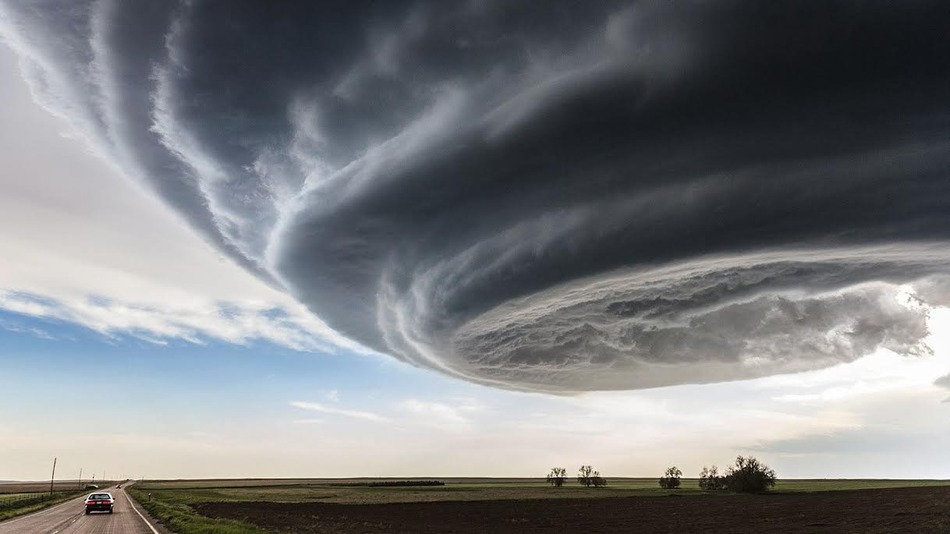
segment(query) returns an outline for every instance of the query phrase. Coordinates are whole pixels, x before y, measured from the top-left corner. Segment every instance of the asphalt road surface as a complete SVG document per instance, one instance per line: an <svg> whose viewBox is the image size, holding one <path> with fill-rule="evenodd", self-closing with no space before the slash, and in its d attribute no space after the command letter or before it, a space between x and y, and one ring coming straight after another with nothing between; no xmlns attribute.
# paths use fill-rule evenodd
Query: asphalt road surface
<svg viewBox="0 0 950 534"><path fill-rule="evenodd" d="M146 514L143 509L132 504L130 499L123 489L111 488L96 490L112 493L115 501L113 514L94 512L88 515L84 515L84 502L86 494L79 497L29 515L14 518L0 523L0 534L150 534L162 534L167 531L158 527L152 519L147 520L138 513Z"/></svg>

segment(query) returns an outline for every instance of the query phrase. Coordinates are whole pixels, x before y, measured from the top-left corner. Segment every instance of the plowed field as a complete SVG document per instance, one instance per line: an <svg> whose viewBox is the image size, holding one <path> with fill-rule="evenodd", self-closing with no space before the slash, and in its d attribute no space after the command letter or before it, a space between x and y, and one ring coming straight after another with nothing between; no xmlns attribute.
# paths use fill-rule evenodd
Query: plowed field
<svg viewBox="0 0 950 534"><path fill-rule="evenodd" d="M950 533L950 486L758 495L694 495L686 496L510 500L351 505L322 503L225 502L195 504L195 510L207 516L243 520L266 528L295 533L453 533L466 534L485 533L579 532L592 533L640 532L765 532L773 533L820 532L889 533L893 532Z"/></svg>

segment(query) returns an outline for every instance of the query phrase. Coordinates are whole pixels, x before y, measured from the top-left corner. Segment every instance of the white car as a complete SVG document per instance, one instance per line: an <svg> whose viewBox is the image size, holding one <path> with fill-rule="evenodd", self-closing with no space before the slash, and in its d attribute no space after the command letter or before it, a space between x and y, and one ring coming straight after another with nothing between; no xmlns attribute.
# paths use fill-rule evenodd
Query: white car
<svg viewBox="0 0 950 534"><path fill-rule="evenodd" d="M99 493L93 493L88 496L85 501L85 514L89 514L94 511L105 511L111 514L113 513L114 505L115 501L113 497L110 493L103 492Z"/></svg>

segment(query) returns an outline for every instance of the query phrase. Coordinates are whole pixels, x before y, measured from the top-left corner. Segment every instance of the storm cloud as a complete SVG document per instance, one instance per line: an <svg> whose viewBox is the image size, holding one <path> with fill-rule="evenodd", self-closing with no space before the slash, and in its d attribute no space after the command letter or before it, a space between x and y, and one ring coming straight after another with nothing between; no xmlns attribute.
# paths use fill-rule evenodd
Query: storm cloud
<svg viewBox="0 0 950 534"><path fill-rule="evenodd" d="M907 355L925 354L928 308L950 303L950 62L950 11L943 2L826 1L614 2L299 2L293 6L263 2L37 1L0 3L0 32L22 58L22 69L40 103L71 120L94 148L178 211L198 232L262 279L289 292L334 329L374 350L468 380L509 388L565 392L721 381L814 369L853 360L883 348Z"/></svg>

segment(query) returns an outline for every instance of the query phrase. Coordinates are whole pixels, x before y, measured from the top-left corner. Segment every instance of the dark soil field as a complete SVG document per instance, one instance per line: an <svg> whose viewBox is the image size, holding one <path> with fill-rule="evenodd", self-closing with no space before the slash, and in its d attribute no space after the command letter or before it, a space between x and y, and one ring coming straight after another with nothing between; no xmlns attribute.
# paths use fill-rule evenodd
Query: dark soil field
<svg viewBox="0 0 950 534"><path fill-rule="evenodd" d="M203 515L247 521L265 528L294 533L480 533L583 532L604 533L627 532L765 532L773 533L818 532L889 533L893 532L950 533L950 487L917 487L909 488L756 495L704 495L645 497L509 500L352 505L321 503L225 502L194 504L194 508Z"/></svg>

